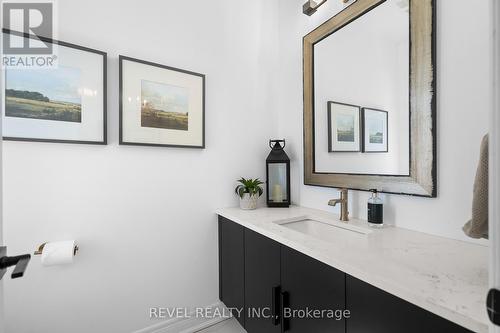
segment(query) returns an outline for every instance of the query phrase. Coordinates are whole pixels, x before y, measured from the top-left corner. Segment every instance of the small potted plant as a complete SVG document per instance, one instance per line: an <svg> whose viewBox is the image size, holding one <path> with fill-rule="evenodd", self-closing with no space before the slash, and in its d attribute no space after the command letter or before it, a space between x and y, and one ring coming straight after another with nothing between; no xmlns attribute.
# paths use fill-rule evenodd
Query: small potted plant
<svg viewBox="0 0 500 333"><path fill-rule="evenodd" d="M242 178L237 181L241 184L238 184L235 189L235 193L240 197L240 208L245 210L249 210L256 209L257 205L258 198L263 194L263 190L260 185L264 183L258 179L246 179L242 177Z"/></svg>

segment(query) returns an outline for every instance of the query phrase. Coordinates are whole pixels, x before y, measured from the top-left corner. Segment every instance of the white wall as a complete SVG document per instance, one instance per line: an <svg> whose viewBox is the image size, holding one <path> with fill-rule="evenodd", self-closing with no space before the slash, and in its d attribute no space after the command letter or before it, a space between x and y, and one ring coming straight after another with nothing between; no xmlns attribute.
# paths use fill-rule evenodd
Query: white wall
<svg viewBox="0 0 500 333"><path fill-rule="evenodd" d="M277 53L276 5L264 0L234 0L150 1L96 0L74 1L59 1L59 39L108 52L108 104L109 144L105 146L4 142L4 235L10 253L26 253L45 241L76 238L79 242L81 250L73 266L42 268L37 257L33 258L23 279L7 280L5 289L7 333L46 332L57 333L130 332L158 323L149 319L149 307L190 307L210 305L218 300L217 227L214 211L217 207L237 205L233 187L238 177L264 177L269 138L273 137L273 116L272 84L266 80ZM206 137L207 150L118 146L118 54L134 57L207 74Z"/></svg>
<svg viewBox="0 0 500 333"><path fill-rule="evenodd" d="M468 240L463 234L461 227L470 216L473 183L481 138L488 130L488 117L491 104L489 75L491 54L489 41L491 22L489 13L488 1L460 0L438 0L437 5L437 80L438 98L437 102L438 120L438 199L431 199L392 195L385 196L385 221L403 227L453 238ZM302 37L343 8L342 1L328 1L310 18L301 13L302 0L280 0L280 67L281 89L279 108L281 112L280 133L289 142L287 151L292 159L293 201L304 206L336 211L327 206L328 200L337 196L337 190L303 185L302 112ZM353 216L366 217L366 202L369 194L363 192L351 192L351 210ZM473 24L464 24L464 18L472 19Z"/></svg>

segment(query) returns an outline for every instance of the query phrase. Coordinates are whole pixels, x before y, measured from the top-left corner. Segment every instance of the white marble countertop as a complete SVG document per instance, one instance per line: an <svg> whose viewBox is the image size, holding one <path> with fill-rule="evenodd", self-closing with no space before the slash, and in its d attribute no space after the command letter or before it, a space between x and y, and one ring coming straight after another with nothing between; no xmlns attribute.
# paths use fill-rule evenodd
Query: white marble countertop
<svg viewBox="0 0 500 333"><path fill-rule="evenodd" d="M295 206L288 208L260 208L251 212L235 208L218 209L216 213L289 247L294 249L420 307L476 332L488 332L488 321L485 304L488 287L488 247L395 227L385 227L365 235L349 231L340 230L332 241L327 241L272 223L275 221L300 217L319 218L325 220L338 221L338 216L323 211ZM351 219L349 224L368 229L365 221Z"/></svg>

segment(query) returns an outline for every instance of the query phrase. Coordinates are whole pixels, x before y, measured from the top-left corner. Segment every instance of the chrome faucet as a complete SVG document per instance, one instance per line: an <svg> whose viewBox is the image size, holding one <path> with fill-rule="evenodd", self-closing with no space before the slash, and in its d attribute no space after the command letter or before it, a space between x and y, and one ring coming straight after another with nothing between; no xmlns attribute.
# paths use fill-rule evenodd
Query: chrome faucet
<svg viewBox="0 0 500 333"><path fill-rule="evenodd" d="M345 222L349 221L348 202L348 190L344 188L340 190L340 197L339 199L335 199L329 200L328 205L332 206L336 206L339 202L341 205L341 209L340 220L344 222Z"/></svg>

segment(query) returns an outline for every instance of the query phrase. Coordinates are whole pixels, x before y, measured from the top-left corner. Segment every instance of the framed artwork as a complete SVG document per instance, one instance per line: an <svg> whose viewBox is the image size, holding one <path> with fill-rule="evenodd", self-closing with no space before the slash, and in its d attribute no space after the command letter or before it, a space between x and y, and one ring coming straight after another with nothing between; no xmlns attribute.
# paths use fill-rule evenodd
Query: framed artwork
<svg viewBox="0 0 500 333"><path fill-rule="evenodd" d="M359 106L336 102L330 101L327 103L328 107L328 148L329 152L360 152L361 143L360 126L360 112L361 108Z"/></svg>
<svg viewBox="0 0 500 333"><path fill-rule="evenodd" d="M55 54L57 54L57 63L49 67L29 68L25 67L19 68L9 67L3 68L2 83L5 90L2 96L3 111L2 115L4 140L51 142L91 144L107 144L106 125L106 53L85 47L51 39L29 35L4 29L2 34L11 34L11 38L28 39L39 39L46 43L51 43Z"/></svg>
<svg viewBox="0 0 500 333"><path fill-rule="evenodd" d="M120 145L137 145L194 148L205 148L205 75L123 56L119 56L120 122Z"/></svg>
<svg viewBox="0 0 500 333"><path fill-rule="evenodd" d="M363 143L363 152L369 153L384 152L388 152L388 112L386 111L369 108L363 108L362 111Z"/></svg>

